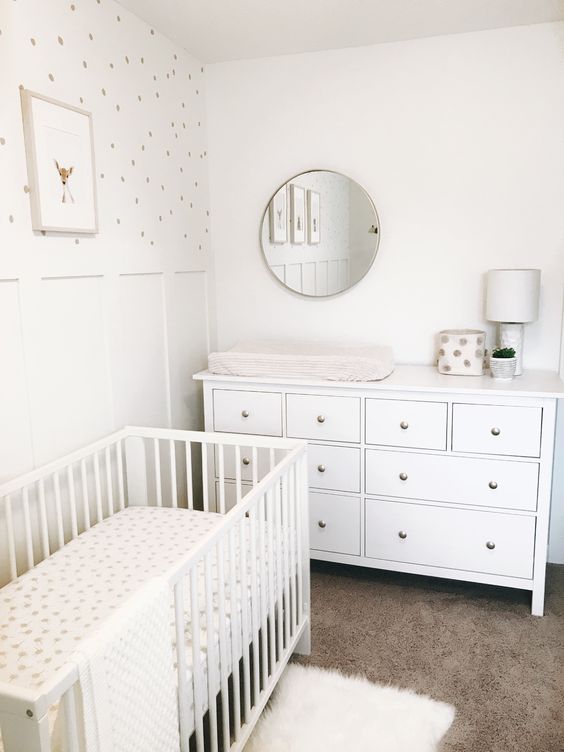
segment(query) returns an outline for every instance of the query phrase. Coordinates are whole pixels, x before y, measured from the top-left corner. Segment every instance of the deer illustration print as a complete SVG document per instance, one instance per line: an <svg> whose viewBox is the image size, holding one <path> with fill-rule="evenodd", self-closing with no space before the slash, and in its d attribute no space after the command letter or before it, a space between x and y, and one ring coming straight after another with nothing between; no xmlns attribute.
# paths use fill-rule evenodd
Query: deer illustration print
<svg viewBox="0 0 564 752"><path fill-rule="evenodd" d="M74 204L75 202L69 187L68 184L70 177L73 173L74 167L72 166L68 169L60 166L57 160L54 160L55 165L60 177L61 182L63 186L62 203L67 203L70 198L70 202Z"/></svg>

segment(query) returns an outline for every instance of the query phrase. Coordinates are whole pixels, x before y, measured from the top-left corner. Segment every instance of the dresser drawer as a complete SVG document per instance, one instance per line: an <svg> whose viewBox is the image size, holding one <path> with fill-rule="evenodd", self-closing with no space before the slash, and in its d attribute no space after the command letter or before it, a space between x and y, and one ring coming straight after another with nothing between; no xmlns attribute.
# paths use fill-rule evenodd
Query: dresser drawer
<svg viewBox="0 0 564 752"><path fill-rule="evenodd" d="M539 463L458 457L375 450L366 450L366 493L370 494L510 509L535 511L537 506Z"/></svg>
<svg viewBox="0 0 564 752"><path fill-rule="evenodd" d="M453 421L452 444L453 451L488 454L510 455L528 457L540 457L542 409L535 407L507 406L464 404L453 404Z"/></svg>
<svg viewBox="0 0 564 752"><path fill-rule="evenodd" d="M259 435L282 436L282 395L278 393L229 390L217 389L213 391L214 430L219 432L240 433Z"/></svg>
<svg viewBox="0 0 564 752"><path fill-rule="evenodd" d="M535 528L535 517L436 507L398 502L388 502L366 499L366 557L423 565L528 579L532 577Z"/></svg>
<svg viewBox="0 0 564 752"><path fill-rule="evenodd" d="M447 423L447 403L433 402L379 399L366 399L366 443L370 444L411 448L446 450Z"/></svg>
<svg viewBox="0 0 564 752"><path fill-rule="evenodd" d="M360 492L360 449L327 445L309 444L308 449L308 475L310 487L331 490L349 492Z"/></svg>
<svg viewBox="0 0 564 752"><path fill-rule="evenodd" d="M360 398L348 397L287 394L287 437L298 438L356 443L360 443Z"/></svg>
<svg viewBox="0 0 564 752"><path fill-rule="evenodd" d="M240 470L240 476L243 481L252 481L254 473L259 481L270 471L270 450L265 448L258 448L256 459L256 472L252 449L253 448L241 446L240 449L239 464ZM223 449L224 459L224 477L227 479L236 479L236 466L237 462L235 446L224 445ZM215 476L220 478L220 454L219 449L216 445L214 452ZM279 462L283 457L285 453L281 450L274 450L274 459L275 463Z"/></svg>
<svg viewBox="0 0 564 752"><path fill-rule="evenodd" d="M360 555L361 531L360 499L355 497L339 496L317 493L309 493L310 547L315 550L352 555Z"/></svg>

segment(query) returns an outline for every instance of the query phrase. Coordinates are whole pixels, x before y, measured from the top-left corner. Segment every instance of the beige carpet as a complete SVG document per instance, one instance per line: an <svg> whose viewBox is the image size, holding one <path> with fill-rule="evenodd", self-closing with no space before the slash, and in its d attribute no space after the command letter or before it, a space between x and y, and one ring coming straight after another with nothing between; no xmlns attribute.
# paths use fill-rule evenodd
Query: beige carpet
<svg viewBox="0 0 564 752"><path fill-rule="evenodd" d="M371 680L413 689L454 705L458 715L441 748L441 752L564 752L564 567L550 566L548 575L546 616L542 618L531 618L529 608L530 593L511 590L313 562L312 576L313 650L310 659L297 659L303 663L337 669L350 674L361 673Z"/></svg>

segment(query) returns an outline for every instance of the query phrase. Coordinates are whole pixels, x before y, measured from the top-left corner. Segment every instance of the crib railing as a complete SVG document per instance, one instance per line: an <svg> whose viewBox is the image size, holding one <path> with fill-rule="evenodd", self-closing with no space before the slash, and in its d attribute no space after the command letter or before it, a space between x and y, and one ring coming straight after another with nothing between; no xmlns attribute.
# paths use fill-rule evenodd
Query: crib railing
<svg viewBox="0 0 564 752"><path fill-rule="evenodd" d="M241 750L293 651L309 652L309 553L305 446L285 439L128 427L96 443L0 487L0 511L4 511L10 579L14 579L90 527L127 506L141 505L183 507L223 513L222 524L214 529L167 574L174 604L181 752ZM64 718L65 751L79 752L77 686L78 676L75 666L67 663L39 693L0 684L0 718L5 752L53 752L47 711L57 702ZM243 488L240 471L242 445L252 454L252 489ZM209 497L209 469L215 467L218 480L217 502ZM191 644L186 646L186 606L190 612ZM227 486L234 504L229 510Z"/></svg>

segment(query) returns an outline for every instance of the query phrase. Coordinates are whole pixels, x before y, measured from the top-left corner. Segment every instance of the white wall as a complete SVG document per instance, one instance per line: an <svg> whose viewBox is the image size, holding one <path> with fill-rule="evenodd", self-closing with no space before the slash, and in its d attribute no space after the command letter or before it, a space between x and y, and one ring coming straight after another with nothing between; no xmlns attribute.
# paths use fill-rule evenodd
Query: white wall
<svg viewBox="0 0 564 752"><path fill-rule="evenodd" d="M538 266L544 272L540 321L527 327L526 367L558 369L564 260L564 25L549 24L443 37L369 47L213 65L207 68L213 249L216 268L219 346L225 348L244 337L268 336L371 341L394 346L397 362L432 363L434 334L445 327L483 327L483 277L489 267ZM381 224L380 250L370 274L351 292L329 300L302 299L281 289L261 260L257 231L264 207L273 190L292 174L314 168L329 168L348 174L368 190L376 204ZM564 541L553 541L551 556L564 561ZM552 515L564 516L564 503Z"/></svg>
<svg viewBox="0 0 564 752"><path fill-rule="evenodd" d="M198 388L190 381L193 372L205 366L209 340L208 301L210 286L207 151L205 135L204 74L201 64L111 0L72 3L61 0L0 0L0 346L0 480L6 479L128 423L200 428L202 419ZM19 94L19 85L93 111L100 233L96 236L42 235L31 228Z"/></svg>

